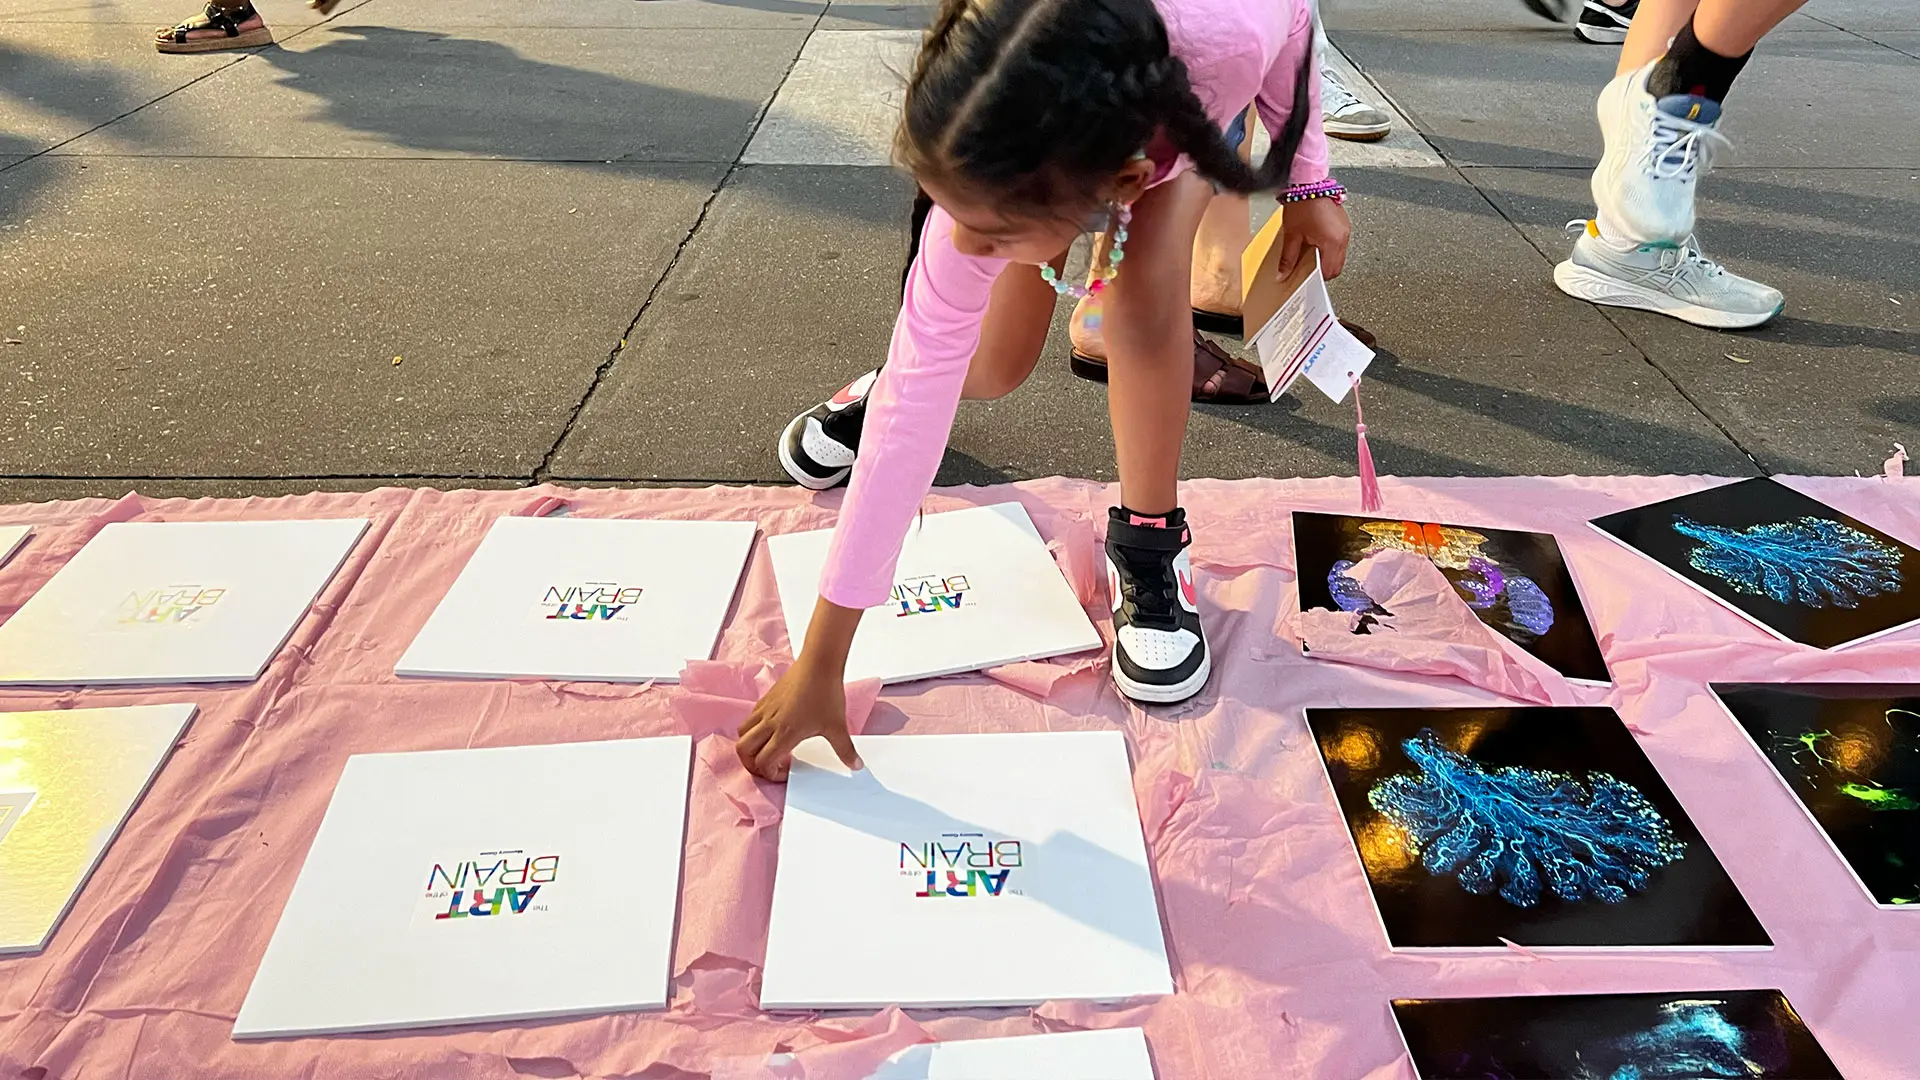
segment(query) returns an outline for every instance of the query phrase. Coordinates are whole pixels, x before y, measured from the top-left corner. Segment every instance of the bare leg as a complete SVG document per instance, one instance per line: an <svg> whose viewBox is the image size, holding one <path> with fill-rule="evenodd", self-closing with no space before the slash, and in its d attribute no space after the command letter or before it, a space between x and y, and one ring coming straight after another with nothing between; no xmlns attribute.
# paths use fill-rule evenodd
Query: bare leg
<svg viewBox="0 0 1920 1080"><path fill-rule="evenodd" d="M1806 0L1644 0L1634 17L1619 60L1616 75L1641 67L1665 54L1668 44L1692 16L1695 36L1704 47L1721 56L1740 57L1753 50L1766 33L1804 4Z"/></svg>
<svg viewBox="0 0 1920 1080"><path fill-rule="evenodd" d="M1701 0L1694 15L1694 32L1701 45L1719 56L1738 57L1750 52L1769 31L1804 4L1807 0Z"/></svg>
<svg viewBox="0 0 1920 1080"><path fill-rule="evenodd" d="M1192 306L1199 310L1232 314L1240 312L1242 292L1240 267L1241 255L1250 240L1250 200L1245 196L1230 193L1216 196L1209 203L1196 232L1193 247L1193 267L1190 297Z"/></svg>
<svg viewBox="0 0 1920 1080"><path fill-rule="evenodd" d="M1190 172L1151 190L1136 203L1124 272L1114 278L1104 295L1107 317L1103 325L1110 355L1109 398L1123 505L1141 514L1170 512L1178 503L1177 483L1192 386L1193 360L1191 312L1173 300L1184 293L1191 279L1193 240L1212 194L1211 185Z"/></svg>
<svg viewBox="0 0 1920 1080"><path fill-rule="evenodd" d="M1616 67L1616 75L1643 67L1664 54L1671 40L1694 14L1701 0L1643 0L1632 21Z"/></svg>
<svg viewBox="0 0 1920 1080"><path fill-rule="evenodd" d="M994 285L976 353L972 359L962 393L965 399L980 400L998 399L1020 386L1032 371L1045 344L1058 296L1031 265L1010 264L1003 270ZM1063 267L1066 257L1064 252L1051 262L1057 272Z"/></svg>
<svg viewBox="0 0 1920 1080"><path fill-rule="evenodd" d="M1199 310L1238 314L1242 301L1241 256L1251 238L1251 214L1249 197L1234 193L1220 193L1211 200L1196 232L1193 247L1193 278L1190 294L1193 307ZM1243 118L1248 130L1237 149L1242 161L1250 161L1255 117L1250 106ZM1316 21L1317 41L1324 43L1324 35Z"/></svg>

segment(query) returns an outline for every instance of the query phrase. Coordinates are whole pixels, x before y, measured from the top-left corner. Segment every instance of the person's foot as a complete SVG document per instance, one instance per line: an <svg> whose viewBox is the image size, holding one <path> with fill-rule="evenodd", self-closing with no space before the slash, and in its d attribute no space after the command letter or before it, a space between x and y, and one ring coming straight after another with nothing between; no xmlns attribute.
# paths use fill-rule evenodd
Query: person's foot
<svg viewBox="0 0 1920 1080"><path fill-rule="evenodd" d="M1643 245L1622 254L1596 236L1590 222L1574 221L1567 229L1581 229L1569 259L1554 268L1555 284L1568 295L1598 304L1646 310L1666 314L1698 326L1719 329L1738 329L1759 326L1776 316L1784 307L1784 296L1774 288L1727 271L1723 266L1705 257L1691 236L1681 246Z"/></svg>
<svg viewBox="0 0 1920 1080"><path fill-rule="evenodd" d="M1123 694L1138 702L1164 704L1186 700L1200 691L1210 674L1210 656L1198 614L1193 575L1188 553L1191 535L1180 508L1161 518L1138 517L1116 506L1110 509L1106 540L1108 579L1115 631L1112 653L1112 677Z"/></svg>
<svg viewBox="0 0 1920 1080"><path fill-rule="evenodd" d="M1522 0L1526 7L1540 16L1556 22L1565 22L1574 5L1575 0Z"/></svg>
<svg viewBox="0 0 1920 1080"><path fill-rule="evenodd" d="M795 483L812 490L825 490L845 482L851 473L858 452L867 398L879 374L877 369L861 376L841 389L827 401L795 417L784 429L776 450L781 464Z"/></svg>
<svg viewBox="0 0 1920 1080"><path fill-rule="evenodd" d="M1614 78L1602 91L1596 108L1606 148L1590 183L1600 219L1610 233L1641 243L1678 245L1693 233L1695 192L1699 178L1710 168L1714 155L1730 145L1717 128L1722 110L1714 100L1692 95L1670 95L1656 100L1645 88L1653 63Z"/></svg>
<svg viewBox="0 0 1920 1080"><path fill-rule="evenodd" d="M273 38L263 19L248 2L236 7L223 7L210 1L200 15L171 27L157 28L155 35L155 48L162 53L195 53L256 47L271 43Z"/></svg>
<svg viewBox="0 0 1920 1080"><path fill-rule="evenodd" d="M1391 131L1391 120L1386 114L1369 105L1351 92L1332 69L1323 67L1321 71L1321 103L1324 131L1331 136L1354 141L1371 141L1385 137Z"/></svg>
<svg viewBox="0 0 1920 1080"><path fill-rule="evenodd" d="M1624 42L1632 20L1637 11L1639 0L1629 0L1617 7L1608 6L1600 0L1586 0L1575 22L1574 33L1582 41L1600 44L1619 44Z"/></svg>

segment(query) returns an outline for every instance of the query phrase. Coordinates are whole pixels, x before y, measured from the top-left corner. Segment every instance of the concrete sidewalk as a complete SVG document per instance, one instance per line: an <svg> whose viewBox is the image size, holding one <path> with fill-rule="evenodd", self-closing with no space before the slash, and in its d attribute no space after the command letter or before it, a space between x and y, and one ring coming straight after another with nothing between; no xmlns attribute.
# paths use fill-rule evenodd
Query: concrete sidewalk
<svg viewBox="0 0 1920 1080"><path fill-rule="evenodd" d="M180 0L0 0L0 412L0 502L112 493L247 494L330 487L782 481L770 444L787 417L881 358L894 314L908 187L884 162L892 115L926 6L815 0L576 0L560 7L493 0L363 0L321 22L294 0L260 0L280 42L250 53L160 57L145 41L151 27L188 13ZM1585 173L1599 149L1590 103L1617 55L1533 17L1515 0L1334 0L1329 27L1364 92L1406 121L1384 146L1340 146L1336 170L1354 192L1355 250L1335 299L1381 339L1367 406L1379 467L1396 474L1870 472L1898 441L1920 446L1920 8L1907 0L1814 0L1764 44L1728 104L1735 155L1706 182L1701 231L1709 252L1787 292L1787 314L1756 333L1724 334L1569 300L1550 284L1565 221L1587 213ZM991 481L1044 475L1113 476L1103 388L1070 377L1059 332L1033 380L1006 401L962 407L942 481ZM1194 477L1351 473L1352 412L1310 393L1266 407L1196 409L1185 463Z"/></svg>

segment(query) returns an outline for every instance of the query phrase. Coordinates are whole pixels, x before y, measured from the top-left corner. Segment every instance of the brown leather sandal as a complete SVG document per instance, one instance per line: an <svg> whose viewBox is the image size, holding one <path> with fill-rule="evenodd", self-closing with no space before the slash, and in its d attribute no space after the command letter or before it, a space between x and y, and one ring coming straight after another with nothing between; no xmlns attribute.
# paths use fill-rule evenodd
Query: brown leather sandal
<svg viewBox="0 0 1920 1080"><path fill-rule="evenodd" d="M325 16L330 14L338 4L340 0L307 0L307 6L316 13Z"/></svg>
<svg viewBox="0 0 1920 1080"><path fill-rule="evenodd" d="M1244 334L1244 320L1242 314L1214 311L1193 306L1192 313L1195 328L1200 331L1241 338Z"/></svg>
<svg viewBox="0 0 1920 1080"><path fill-rule="evenodd" d="M1220 346L1196 333L1194 339L1194 374L1191 400L1198 403L1233 404L1267 403L1270 396L1259 371L1223 350ZM1070 368L1076 376L1103 384L1108 381L1108 363L1075 350L1070 353Z"/></svg>

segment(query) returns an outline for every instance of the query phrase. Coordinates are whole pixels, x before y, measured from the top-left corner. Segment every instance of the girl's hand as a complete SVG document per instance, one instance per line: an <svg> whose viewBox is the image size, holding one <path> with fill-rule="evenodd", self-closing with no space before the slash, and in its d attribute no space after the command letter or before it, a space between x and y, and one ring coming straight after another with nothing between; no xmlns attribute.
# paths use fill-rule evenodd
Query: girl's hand
<svg viewBox="0 0 1920 1080"><path fill-rule="evenodd" d="M826 738L844 765L855 770L863 768L850 736L846 716L844 665L862 611L834 605L823 599L818 602L801 655L766 693L740 728L736 750L745 769L768 781L784 782L789 774L791 753L803 740L816 735Z"/></svg>
<svg viewBox="0 0 1920 1080"><path fill-rule="evenodd" d="M1315 198L1284 204L1282 211L1282 247L1278 270L1282 280L1291 274L1305 247L1319 248L1324 278L1331 280L1342 272L1350 237L1350 223L1344 206L1332 198Z"/></svg>

